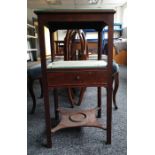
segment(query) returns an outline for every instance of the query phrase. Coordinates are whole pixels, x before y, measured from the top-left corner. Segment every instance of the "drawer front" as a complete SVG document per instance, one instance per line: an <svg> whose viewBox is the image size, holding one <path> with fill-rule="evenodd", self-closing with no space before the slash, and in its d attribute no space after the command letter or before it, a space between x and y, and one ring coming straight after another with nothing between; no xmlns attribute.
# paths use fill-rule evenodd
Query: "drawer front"
<svg viewBox="0 0 155 155"><path fill-rule="evenodd" d="M52 72L48 73L47 77L48 82L48 86L54 87L58 86L59 87L69 86L67 87L74 86L95 86L106 85L108 80L108 77L105 71L86 71L70 72L66 71L64 72Z"/></svg>

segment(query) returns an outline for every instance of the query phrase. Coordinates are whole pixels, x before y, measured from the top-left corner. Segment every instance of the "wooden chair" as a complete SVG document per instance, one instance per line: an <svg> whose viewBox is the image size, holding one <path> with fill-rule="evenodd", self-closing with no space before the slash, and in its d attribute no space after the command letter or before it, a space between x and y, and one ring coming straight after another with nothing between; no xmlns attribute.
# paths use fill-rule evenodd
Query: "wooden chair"
<svg viewBox="0 0 155 155"><path fill-rule="evenodd" d="M65 38L64 45L65 45L64 48L65 60L84 60L88 59L88 44L86 39L85 36L84 32L81 30L77 30L77 29L75 30L68 30ZM118 107L116 103L116 95L119 85L119 68L118 64L114 61L113 62L113 96L113 100L114 108L117 109L118 109ZM75 105L81 105L82 100L84 95L84 93L86 89L86 87L81 87L78 101L75 100L75 93L74 88L68 88L68 93L70 102L72 107ZM103 53L107 55L108 55L107 51L108 52L107 46L106 44L103 50ZM79 47L77 48L76 44L80 44L80 49ZM79 39L76 39L77 35Z"/></svg>
<svg viewBox="0 0 155 155"><path fill-rule="evenodd" d="M28 89L30 93L30 95L32 99L33 103L31 111L31 114L34 114L36 107L36 99L35 94L33 90L33 85L35 80L39 80L41 92L41 94L39 98L42 98L43 96L43 90L42 79L41 64L36 64L38 65L33 65L32 67L28 68L27 73L27 79ZM55 88L53 91L54 101L55 115L56 121L58 118L58 113L56 109L57 109L58 105L58 96L57 91Z"/></svg>
<svg viewBox="0 0 155 155"><path fill-rule="evenodd" d="M88 57L88 47L87 42L85 38L85 35L83 31L78 29L75 29L71 30L67 30L67 32L64 41L64 54L65 60L86 60ZM82 101L83 96L86 89L86 87L81 87L80 90L79 98L77 102L75 99L75 92L74 88L68 88L68 94L69 100L71 104L72 108L75 105L80 105ZM79 39L76 39L77 38ZM80 46L77 46L78 45Z"/></svg>

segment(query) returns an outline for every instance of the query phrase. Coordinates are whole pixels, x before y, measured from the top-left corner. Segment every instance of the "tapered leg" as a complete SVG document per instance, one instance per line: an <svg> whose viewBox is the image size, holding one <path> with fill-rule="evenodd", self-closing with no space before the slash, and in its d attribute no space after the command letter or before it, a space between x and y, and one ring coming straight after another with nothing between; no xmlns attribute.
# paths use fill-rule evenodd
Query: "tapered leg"
<svg viewBox="0 0 155 155"><path fill-rule="evenodd" d="M75 107L74 106L75 101L74 100L74 95L72 91L72 88L67 88L68 94L68 98L71 105L71 108Z"/></svg>
<svg viewBox="0 0 155 155"><path fill-rule="evenodd" d="M102 29L99 29L98 34L98 60L101 60L102 56ZM96 88L99 90L97 91L98 97L98 108L99 108L98 112L98 116L96 117L101 118L101 87Z"/></svg>
<svg viewBox="0 0 155 155"><path fill-rule="evenodd" d="M113 97L113 102L115 109L118 109L116 102L116 95L119 85L119 73L116 73L113 78L115 79L113 79L114 81Z"/></svg>
<svg viewBox="0 0 155 155"><path fill-rule="evenodd" d="M39 80L41 91L40 97L38 98L43 98L43 88L42 79L40 78Z"/></svg>
<svg viewBox="0 0 155 155"><path fill-rule="evenodd" d="M50 110L49 99L47 95L48 95L48 91L47 94L44 90L44 100L45 110L45 114L46 128L47 143L47 147L50 148L52 146L51 135L51 125Z"/></svg>
<svg viewBox="0 0 155 155"><path fill-rule="evenodd" d="M81 87L80 90L79 100L77 104L77 105L81 105L82 100L86 89L86 87Z"/></svg>
<svg viewBox="0 0 155 155"><path fill-rule="evenodd" d="M111 86L109 85L107 89L107 133L106 131L107 135L107 142L105 143L110 144L111 144L111 131L112 117L112 84Z"/></svg>
<svg viewBox="0 0 155 155"><path fill-rule="evenodd" d="M97 89L98 91L97 92L98 106L99 110L98 111L98 116L96 117L101 118L101 87L98 87Z"/></svg>
<svg viewBox="0 0 155 155"><path fill-rule="evenodd" d="M46 60L45 50L45 46L44 29L44 25L45 25L44 21L42 21L39 17L38 21L39 43L40 47L41 65L42 69L43 89L44 102L45 114L46 130L47 142L47 146L49 149L52 145L51 134L51 118L50 113L49 96L48 91L47 76L46 67L46 63L45 59Z"/></svg>
<svg viewBox="0 0 155 155"><path fill-rule="evenodd" d="M58 120L59 118L59 114L57 110L58 108L59 103L58 102L58 94L57 89L54 89L53 92L54 96L54 100L55 114L55 119Z"/></svg>

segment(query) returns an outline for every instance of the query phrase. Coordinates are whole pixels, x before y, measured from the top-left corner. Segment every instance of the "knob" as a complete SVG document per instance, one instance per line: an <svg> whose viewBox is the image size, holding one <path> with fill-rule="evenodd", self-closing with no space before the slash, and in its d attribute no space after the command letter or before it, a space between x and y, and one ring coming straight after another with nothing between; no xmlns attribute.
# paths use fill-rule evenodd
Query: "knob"
<svg viewBox="0 0 155 155"><path fill-rule="evenodd" d="M79 80L80 78L80 76L76 76L76 79Z"/></svg>

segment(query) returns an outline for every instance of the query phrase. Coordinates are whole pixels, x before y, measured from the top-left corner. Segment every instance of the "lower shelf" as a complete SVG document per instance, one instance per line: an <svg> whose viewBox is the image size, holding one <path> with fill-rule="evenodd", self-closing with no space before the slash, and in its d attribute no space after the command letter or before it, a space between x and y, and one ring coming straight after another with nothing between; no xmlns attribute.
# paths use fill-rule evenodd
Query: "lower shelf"
<svg viewBox="0 0 155 155"><path fill-rule="evenodd" d="M61 108L57 110L60 112L61 118L60 123L55 127L51 129L51 132L54 133L59 130L66 128L79 127L93 127L100 128L104 130L106 130L106 126L101 123L99 119L96 118L96 115L98 108L91 109L87 110L79 110L67 109L63 109Z"/></svg>

